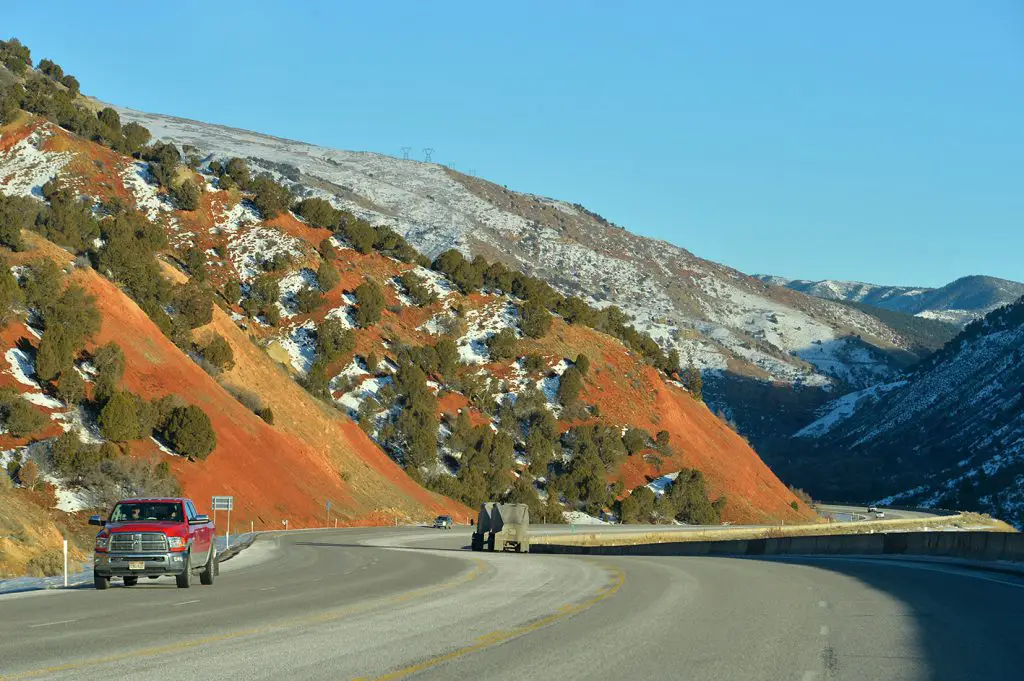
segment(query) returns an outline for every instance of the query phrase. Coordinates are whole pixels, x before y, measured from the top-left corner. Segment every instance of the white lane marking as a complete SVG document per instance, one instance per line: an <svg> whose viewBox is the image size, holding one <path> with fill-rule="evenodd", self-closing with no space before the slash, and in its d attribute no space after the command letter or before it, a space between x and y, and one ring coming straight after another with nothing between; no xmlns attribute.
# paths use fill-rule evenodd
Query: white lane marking
<svg viewBox="0 0 1024 681"><path fill-rule="evenodd" d="M258 590L262 591L266 591L273 590L276 588L273 586L269 586L271 587L265 587Z"/></svg>
<svg viewBox="0 0 1024 681"><path fill-rule="evenodd" d="M828 636L830 632L829 627L826 625L821 625L819 630L819 634L822 636Z"/></svg>
<svg viewBox="0 0 1024 681"><path fill-rule="evenodd" d="M77 619L67 619L69 620L64 620L37 624L28 626L31 628L35 628L51 626L62 624L72 623L78 621Z"/></svg>
<svg viewBox="0 0 1024 681"><path fill-rule="evenodd" d="M818 672L814 671L805 671L801 677L801 681L815 681L819 676Z"/></svg>
<svg viewBox="0 0 1024 681"><path fill-rule="evenodd" d="M317 582L322 581L322 578L315 578L310 580L312 582Z"/></svg>
<svg viewBox="0 0 1024 681"><path fill-rule="evenodd" d="M192 600L176 603L173 605L178 606L196 603L200 602L200 599L196 599Z"/></svg>
<svg viewBox="0 0 1024 681"><path fill-rule="evenodd" d="M819 600L818 604L820 608L827 608L828 606L828 602L824 600Z"/></svg>

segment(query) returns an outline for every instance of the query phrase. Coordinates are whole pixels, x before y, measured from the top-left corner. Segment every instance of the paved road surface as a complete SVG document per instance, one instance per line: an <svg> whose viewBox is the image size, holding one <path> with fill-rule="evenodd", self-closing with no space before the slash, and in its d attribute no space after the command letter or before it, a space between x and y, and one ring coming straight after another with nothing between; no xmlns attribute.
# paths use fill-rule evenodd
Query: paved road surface
<svg viewBox="0 0 1024 681"><path fill-rule="evenodd" d="M867 506L856 506L832 504L820 504L816 507L820 513L833 515L837 521L846 522L853 520L877 520L876 515L866 513ZM884 519L888 520L899 519L913 519L935 517L934 513L917 511L897 510L881 507L880 510L884 511Z"/></svg>
<svg viewBox="0 0 1024 681"><path fill-rule="evenodd" d="M1024 660L1019 634L1024 630L1024 579L929 565L850 559L764 560L716 558L624 557L620 558L470 553L467 530L390 529L313 531L266 537L225 565L215 586L176 590L171 580L146 580L137 587L14 595L0 599L0 678L109 679L378 679L720 679L724 680L1019 679Z"/></svg>

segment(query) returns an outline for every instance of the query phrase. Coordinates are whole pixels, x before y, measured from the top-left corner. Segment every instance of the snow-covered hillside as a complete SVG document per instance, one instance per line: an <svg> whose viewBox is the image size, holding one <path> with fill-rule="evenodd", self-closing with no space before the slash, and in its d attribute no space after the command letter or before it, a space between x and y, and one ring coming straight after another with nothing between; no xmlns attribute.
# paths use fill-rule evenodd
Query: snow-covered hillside
<svg viewBox="0 0 1024 681"><path fill-rule="evenodd" d="M812 443L806 452L787 462L795 480L823 496L847 494L843 498L887 497L886 501L989 511L1011 521L1022 521L1024 510L1024 297L1017 302L999 309L971 325L942 350L922 362L906 379L847 395L824 407L819 419L797 433L798 441Z"/></svg>
<svg viewBox="0 0 1024 681"><path fill-rule="evenodd" d="M895 377L896 369L888 353L906 347L905 341L879 320L845 306L768 286L735 270L701 259L672 244L635 236L576 206L548 198L517 193L436 165L370 153L333 150L230 128L122 109L123 118L144 124L158 138L191 145L219 157L240 156L302 194L320 196L372 222L392 226L421 251L432 258L450 247L500 260L548 281L564 293L577 295L598 306L617 305L635 317L637 325L664 346L679 349L683 362L692 361L706 371L729 372L796 385L863 388Z"/></svg>
<svg viewBox="0 0 1024 681"><path fill-rule="evenodd" d="M784 287L823 299L861 303L949 323L962 327L975 319L979 319L1000 306L1011 303L1024 294L1024 283L984 276L969 276L958 279L940 288L880 285L860 282L829 280L812 281L799 279L793 280L771 275L754 275L760 280L771 285Z"/></svg>

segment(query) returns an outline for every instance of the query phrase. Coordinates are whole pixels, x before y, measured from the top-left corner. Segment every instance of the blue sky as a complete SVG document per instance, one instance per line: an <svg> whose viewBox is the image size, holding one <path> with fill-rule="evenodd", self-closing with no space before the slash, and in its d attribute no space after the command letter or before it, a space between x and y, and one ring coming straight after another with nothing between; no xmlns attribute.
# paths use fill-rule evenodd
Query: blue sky
<svg viewBox="0 0 1024 681"><path fill-rule="evenodd" d="M220 2L124 3L20 3L4 9L3 34L21 37L37 59L49 56L79 78L85 92L117 104L240 127L333 147L401 154L401 146L434 147L434 159L513 188L578 202L635 232L664 239L741 270L807 278L844 278L895 284L937 285L975 272L1024 280L1024 6L1018 0L861 2L512 2Z"/></svg>

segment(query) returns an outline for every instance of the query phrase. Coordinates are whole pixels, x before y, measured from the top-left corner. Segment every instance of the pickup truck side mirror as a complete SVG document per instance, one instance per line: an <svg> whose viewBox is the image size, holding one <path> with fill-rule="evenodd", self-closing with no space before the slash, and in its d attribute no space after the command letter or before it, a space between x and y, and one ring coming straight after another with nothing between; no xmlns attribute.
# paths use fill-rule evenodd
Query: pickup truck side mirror
<svg viewBox="0 0 1024 681"><path fill-rule="evenodd" d="M200 514L195 516L190 522L190 524L202 524L210 522L209 516Z"/></svg>
<svg viewBox="0 0 1024 681"><path fill-rule="evenodd" d="M104 526L106 523L100 515L93 515L89 517L88 524L100 526Z"/></svg>

